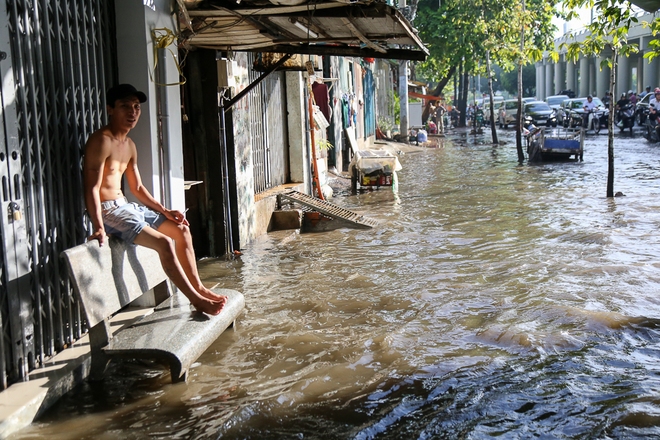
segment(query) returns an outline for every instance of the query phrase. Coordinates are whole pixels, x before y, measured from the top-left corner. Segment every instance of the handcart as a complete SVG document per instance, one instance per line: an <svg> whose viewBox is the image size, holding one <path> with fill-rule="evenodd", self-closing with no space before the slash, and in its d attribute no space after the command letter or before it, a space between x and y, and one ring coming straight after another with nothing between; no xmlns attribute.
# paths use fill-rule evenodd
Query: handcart
<svg viewBox="0 0 660 440"><path fill-rule="evenodd" d="M356 150L349 166L349 172L351 176L351 189L355 193L358 187L370 187L393 186L396 181L396 171L403 169L397 157L385 150Z"/></svg>
<svg viewBox="0 0 660 440"><path fill-rule="evenodd" d="M584 139L584 130L577 128L537 128L531 131L527 136L527 147L528 159L532 162L553 159L569 159L573 156L578 160L583 161Z"/></svg>

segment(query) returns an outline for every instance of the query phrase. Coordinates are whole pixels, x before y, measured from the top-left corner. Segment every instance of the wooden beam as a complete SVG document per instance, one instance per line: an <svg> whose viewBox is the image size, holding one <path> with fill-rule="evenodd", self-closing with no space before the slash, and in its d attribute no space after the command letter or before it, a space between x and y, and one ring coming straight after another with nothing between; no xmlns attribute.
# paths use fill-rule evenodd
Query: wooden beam
<svg viewBox="0 0 660 440"><path fill-rule="evenodd" d="M274 7L268 7L235 9L231 9L232 12L244 16L254 16L263 15L267 16L287 14L308 13L313 13L318 10L338 8L342 8L346 7L346 4L340 3L325 3L321 4L292 6ZM220 17L229 15L227 11L229 9L222 8L215 10L187 10L190 17Z"/></svg>
<svg viewBox="0 0 660 440"><path fill-rule="evenodd" d="M378 52L385 53L388 51L381 46L374 43L361 32L357 28L348 18L341 18L342 22L344 23L354 36L361 40L367 47L369 47Z"/></svg>

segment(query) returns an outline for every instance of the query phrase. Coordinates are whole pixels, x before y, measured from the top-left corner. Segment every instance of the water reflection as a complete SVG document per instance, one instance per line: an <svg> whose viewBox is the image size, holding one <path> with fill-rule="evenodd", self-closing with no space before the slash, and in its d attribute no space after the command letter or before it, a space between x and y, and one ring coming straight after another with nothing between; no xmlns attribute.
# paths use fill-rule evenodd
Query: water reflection
<svg viewBox="0 0 660 440"><path fill-rule="evenodd" d="M143 364L120 364L102 384L87 384L69 395L40 422L15 438L114 438L493 438L648 438L660 435L660 358L658 351L660 265L657 150L636 140L618 143L615 188L627 196L606 199L607 150L604 139L587 138L584 162L558 162L519 166L512 136L502 135L507 144L492 147L485 137L463 137L435 148L402 155L398 192L382 190L335 199L342 206L379 219L381 226L373 230L338 230L320 234L272 233L248 247L240 261L204 261L200 270L205 280L244 291L248 309L236 328L214 344L192 371L189 384L171 385L162 370Z"/></svg>

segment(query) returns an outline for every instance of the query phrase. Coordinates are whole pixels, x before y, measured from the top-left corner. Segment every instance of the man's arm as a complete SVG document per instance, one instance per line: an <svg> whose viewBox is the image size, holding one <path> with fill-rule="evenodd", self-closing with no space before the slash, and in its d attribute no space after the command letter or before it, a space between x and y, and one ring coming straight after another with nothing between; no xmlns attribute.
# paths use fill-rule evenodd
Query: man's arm
<svg viewBox="0 0 660 440"><path fill-rule="evenodd" d="M93 231L88 240L98 239L99 246L103 246L105 239L105 232L102 217L100 194L103 178L103 174L106 160L109 156L111 151L111 146L107 141L102 133L97 132L91 136L86 144L83 169L84 189L84 197L87 211L93 227Z"/></svg>
<svg viewBox="0 0 660 440"><path fill-rule="evenodd" d="M166 208L154 198L145 186L143 185L137 164L137 153L135 145L131 140L132 152L132 156L128 164L125 174L127 183L129 188L135 197L143 204L147 207L157 212L161 213L171 220L178 224L190 225L183 214L177 210L170 210Z"/></svg>

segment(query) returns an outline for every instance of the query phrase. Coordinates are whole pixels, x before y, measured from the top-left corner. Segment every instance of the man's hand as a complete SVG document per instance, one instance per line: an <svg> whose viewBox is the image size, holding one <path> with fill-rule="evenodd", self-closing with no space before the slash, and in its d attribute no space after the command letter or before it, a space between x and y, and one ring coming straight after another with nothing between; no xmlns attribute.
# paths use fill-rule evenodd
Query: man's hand
<svg viewBox="0 0 660 440"><path fill-rule="evenodd" d="M182 224L189 227L189 223L185 217L184 213L181 212L177 210L165 210L163 214L169 219L173 221L177 224Z"/></svg>
<svg viewBox="0 0 660 440"><path fill-rule="evenodd" d="M104 244L106 236L105 232L103 228L98 228L93 234L88 237L87 241L96 240L100 241L99 242L99 247L102 247Z"/></svg>

